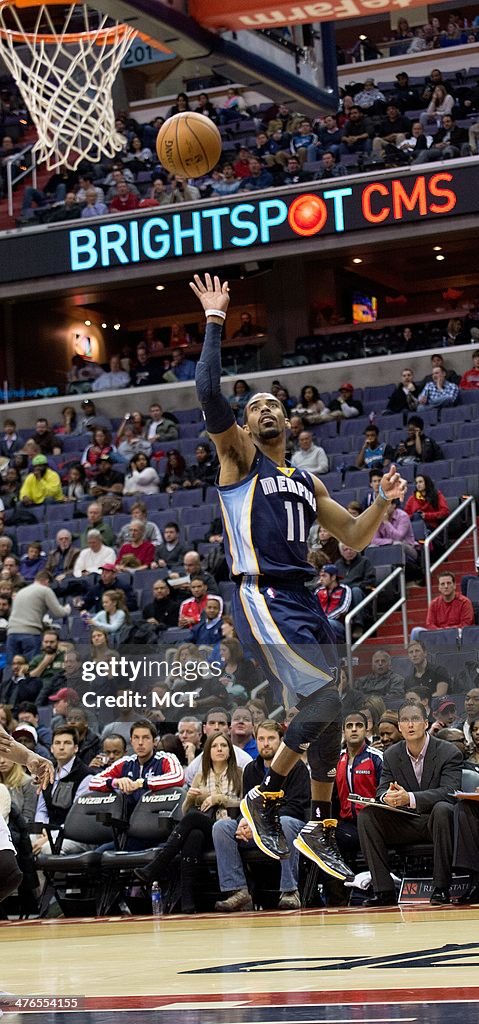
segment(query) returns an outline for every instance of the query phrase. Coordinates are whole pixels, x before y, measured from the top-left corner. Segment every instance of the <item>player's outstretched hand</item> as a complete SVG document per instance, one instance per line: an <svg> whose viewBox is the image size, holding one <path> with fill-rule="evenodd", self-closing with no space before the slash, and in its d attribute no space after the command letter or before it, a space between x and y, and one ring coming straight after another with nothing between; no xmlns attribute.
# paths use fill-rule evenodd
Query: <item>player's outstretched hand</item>
<svg viewBox="0 0 479 1024"><path fill-rule="evenodd" d="M27 761L26 766L33 778L39 785L44 790L49 783L53 784L55 777L53 764L47 759L32 752Z"/></svg>
<svg viewBox="0 0 479 1024"><path fill-rule="evenodd" d="M383 475L381 482L382 489L388 500L403 500L407 489L407 481L402 478L396 470L396 466L392 464L389 469L388 472Z"/></svg>
<svg viewBox="0 0 479 1024"><path fill-rule="evenodd" d="M228 308L230 299L228 281L221 283L218 276L211 278L210 274L205 273L204 284L199 275L194 275L194 281L189 283L192 290L201 303L205 311L208 309L217 309L225 313Z"/></svg>

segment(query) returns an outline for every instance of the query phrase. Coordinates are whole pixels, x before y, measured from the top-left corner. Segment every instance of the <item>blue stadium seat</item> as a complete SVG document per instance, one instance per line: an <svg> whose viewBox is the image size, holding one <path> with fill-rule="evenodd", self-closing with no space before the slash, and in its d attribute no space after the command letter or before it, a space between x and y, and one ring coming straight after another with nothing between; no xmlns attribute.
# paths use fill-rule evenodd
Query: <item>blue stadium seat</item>
<svg viewBox="0 0 479 1024"><path fill-rule="evenodd" d="M405 553L403 547L400 543L395 543L382 546L369 545L364 552L365 556L371 561L374 566L385 565L389 565L396 566L405 564Z"/></svg>
<svg viewBox="0 0 479 1024"><path fill-rule="evenodd" d="M449 647L450 650L457 645L457 627L437 630L425 630L420 634L420 638L428 650L432 650L443 647Z"/></svg>
<svg viewBox="0 0 479 1024"><path fill-rule="evenodd" d="M173 414L177 419L179 424L188 423L193 423L197 422L202 421L202 414L200 409L197 407L192 409L186 410L174 410Z"/></svg>
<svg viewBox="0 0 479 1024"><path fill-rule="evenodd" d="M203 502L203 493L202 489L193 488L172 492L171 509L201 505Z"/></svg>
<svg viewBox="0 0 479 1024"><path fill-rule="evenodd" d="M168 508L170 503L170 495L166 493L159 493L151 495L138 495L126 497L123 500L123 506L125 510L130 511L133 505L139 500L145 504L148 510L163 510Z"/></svg>

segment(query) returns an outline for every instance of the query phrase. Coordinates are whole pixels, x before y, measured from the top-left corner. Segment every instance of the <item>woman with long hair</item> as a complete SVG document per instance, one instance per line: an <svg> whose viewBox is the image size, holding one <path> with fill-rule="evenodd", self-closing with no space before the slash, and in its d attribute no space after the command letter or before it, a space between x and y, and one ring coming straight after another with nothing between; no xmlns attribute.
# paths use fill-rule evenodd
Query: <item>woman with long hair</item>
<svg viewBox="0 0 479 1024"><path fill-rule="evenodd" d="M13 762L4 755L0 755L0 783L7 787L11 800L11 806L15 807L23 816L26 821L30 822L34 820L37 801L36 787L33 782L31 776L26 773L21 765Z"/></svg>
<svg viewBox="0 0 479 1024"><path fill-rule="evenodd" d="M81 457L81 464L87 477L92 480L97 473L100 460L102 456L111 456L115 450L112 444L112 439L110 431L104 428L100 427L93 431L91 443L85 449Z"/></svg>
<svg viewBox="0 0 479 1024"><path fill-rule="evenodd" d="M243 425L244 409L252 395L251 389L249 385L243 378L235 382L233 386L233 390L232 394L228 396L228 401L234 414L237 423Z"/></svg>
<svg viewBox="0 0 479 1024"><path fill-rule="evenodd" d="M420 121L424 128L429 124L433 123L440 125L443 115L451 115L454 105L454 97L448 93L445 87L442 83L438 83L433 90L432 96L426 111L423 111L420 116Z"/></svg>
<svg viewBox="0 0 479 1024"><path fill-rule="evenodd" d="M438 490L430 477L424 474L417 474L415 481L415 491L408 499L404 509L411 519L422 519L430 533L448 517L450 511L445 496Z"/></svg>
<svg viewBox="0 0 479 1024"><path fill-rule="evenodd" d="M73 405L67 405L62 410L62 421L54 426L54 433L56 434L67 435L74 434L77 426L77 412Z"/></svg>
<svg viewBox="0 0 479 1024"><path fill-rule="evenodd" d="M124 592L120 589L111 589L105 591L102 597L102 610L97 613L87 621L90 626L98 627L113 641L117 639L119 631L124 624L129 622L130 618L127 606Z"/></svg>
<svg viewBox="0 0 479 1024"><path fill-rule="evenodd" d="M84 467L80 464L74 464L68 469L67 481L63 488L64 493L66 498L72 500L77 500L81 499L85 496L86 480Z"/></svg>
<svg viewBox="0 0 479 1024"><path fill-rule="evenodd" d="M167 463L165 472L161 482L161 490L167 493L171 493L185 486L190 485L185 460L180 452L176 449L170 449L167 454Z"/></svg>
<svg viewBox="0 0 479 1024"><path fill-rule="evenodd" d="M321 399L318 389L313 385L305 385L301 390L299 402L292 412L301 417L307 426L310 426L322 422L328 417L329 411L325 404Z"/></svg>
<svg viewBox="0 0 479 1024"><path fill-rule="evenodd" d="M167 842L148 867L135 872L141 881L148 884L168 874L168 868L176 855L181 853L181 913L195 913L195 886L200 862L205 849L212 846L212 829L214 821L227 816L229 809L239 807L241 791L242 770L237 767L234 749L229 736L211 735L207 740L203 751L201 767L195 776L182 807L184 816L171 834Z"/></svg>
<svg viewBox="0 0 479 1024"><path fill-rule="evenodd" d="M9 704L3 703L0 706L0 725L11 735L16 725L12 710L12 708Z"/></svg>
<svg viewBox="0 0 479 1024"><path fill-rule="evenodd" d="M466 768L469 764L474 767L479 765L479 717L475 717L470 723L470 731L472 750L466 759L465 766Z"/></svg>
<svg viewBox="0 0 479 1024"><path fill-rule="evenodd" d="M129 466L129 470L125 477L123 495L144 494L150 495L159 493L160 484L157 472L150 464L148 457L141 451L130 460Z"/></svg>

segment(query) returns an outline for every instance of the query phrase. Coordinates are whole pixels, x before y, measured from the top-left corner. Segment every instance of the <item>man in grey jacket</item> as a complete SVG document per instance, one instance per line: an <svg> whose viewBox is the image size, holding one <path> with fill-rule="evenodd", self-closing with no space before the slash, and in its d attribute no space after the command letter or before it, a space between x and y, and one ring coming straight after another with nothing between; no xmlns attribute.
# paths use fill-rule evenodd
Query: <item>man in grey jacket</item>
<svg viewBox="0 0 479 1024"><path fill-rule="evenodd" d="M429 736L426 711L423 705L404 702L398 710L398 726L403 738L385 751L380 782L377 791L377 800L385 806L366 806L358 816L358 829L361 849L371 872L375 895L364 902L368 906L387 906L396 904L397 900L389 866L388 846L433 842L433 878L434 888L430 901L432 905L444 905L450 903L449 887L452 872L454 792L461 787L462 754L454 744Z"/></svg>
<svg viewBox="0 0 479 1024"><path fill-rule="evenodd" d="M71 612L70 605L61 605L58 601L50 586L50 574L45 570L38 572L33 583L23 588L16 594L8 623L6 645L7 661L10 665L15 654L24 654L30 660L39 653L44 625L43 619L47 614L54 618L66 618Z"/></svg>

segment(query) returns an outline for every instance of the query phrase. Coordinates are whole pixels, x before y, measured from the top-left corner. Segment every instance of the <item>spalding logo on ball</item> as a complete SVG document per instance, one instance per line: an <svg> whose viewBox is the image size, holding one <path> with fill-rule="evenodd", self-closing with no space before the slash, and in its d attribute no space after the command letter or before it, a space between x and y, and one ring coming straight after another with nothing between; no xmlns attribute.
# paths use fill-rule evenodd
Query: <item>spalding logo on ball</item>
<svg viewBox="0 0 479 1024"><path fill-rule="evenodd" d="M160 129L156 143L158 158L167 171L180 177L197 178L206 174L216 166L221 157L222 143L220 132L214 123L204 115L196 112L186 111L177 114L168 119Z"/></svg>

